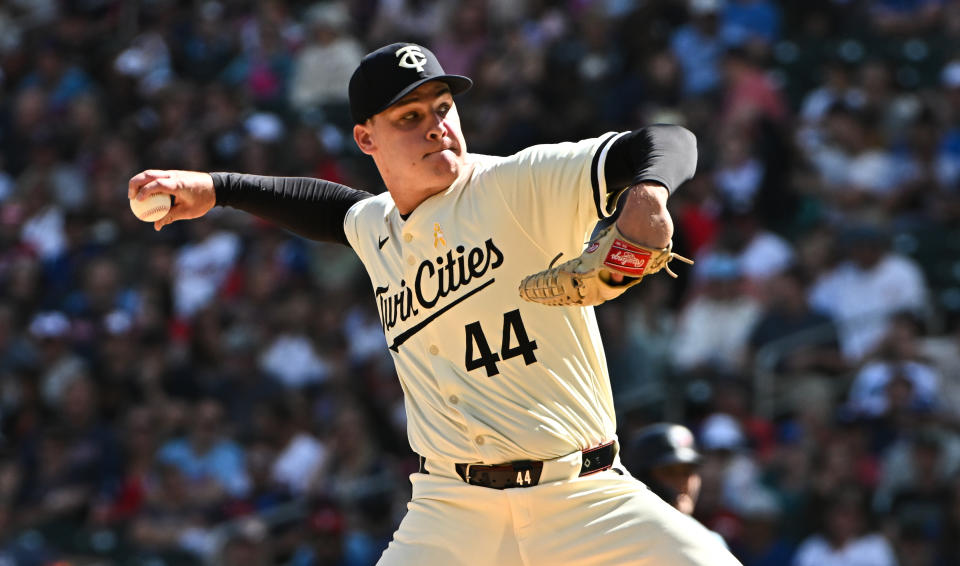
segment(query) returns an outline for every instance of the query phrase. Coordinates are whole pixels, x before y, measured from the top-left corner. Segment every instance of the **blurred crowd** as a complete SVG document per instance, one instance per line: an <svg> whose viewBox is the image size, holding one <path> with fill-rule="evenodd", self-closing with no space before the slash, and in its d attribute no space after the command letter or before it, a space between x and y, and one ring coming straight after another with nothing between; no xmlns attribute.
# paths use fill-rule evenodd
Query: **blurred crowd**
<svg viewBox="0 0 960 566"><path fill-rule="evenodd" d="M417 461L406 443L403 401L365 274L349 248L304 241L248 215L225 209L157 231L133 218L126 201L126 180L144 167L320 177L377 193L384 190L371 162L354 148L346 97L348 77L364 53L395 40L419 41L433 49L448 72L474 77L474 89L457 99L470 151L504 155L535 143L575 140L658 122L682 124L699 136L699 173L671 198L676 250L698 261L676 281L659 274L597 311L605 341L625 460L638 428L664 419L689 425L702 452L703 489L694 515L723 537L746 566L949 566L960 561L960 3L941 0L333 0L8 0L0 12L0 565L79 564L374 565L405 509Z"/></svg>

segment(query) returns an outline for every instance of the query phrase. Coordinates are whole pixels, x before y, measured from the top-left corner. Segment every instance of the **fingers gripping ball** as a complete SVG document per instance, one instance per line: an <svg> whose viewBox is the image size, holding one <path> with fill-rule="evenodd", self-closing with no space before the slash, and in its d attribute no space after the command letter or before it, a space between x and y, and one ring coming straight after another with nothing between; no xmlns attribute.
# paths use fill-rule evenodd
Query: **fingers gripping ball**
<svg viewBox="0 0 960 566"><path fill-rule="evenodd" d="M135 216L139 219L145 222L155 222L165 217L172 207L172 196L168 194L156 193L142 200L136 198L130 199L130 207Z"/></svg>
<svg viewBox="0 0 960 566"><path fill-rule="evenodd" d="M677 277L667 265L671 260L677 259L689 264L694 262L672 252L672 244L660 249L647 247L631 242L620 233L614 223L595 238L580 256L557 266L526 277L520 284L520 296L527 301L556 306L572 305L587 306L597 305L618 296L641 281L643 277L664 270L673 277ZM612 272L623 275L623 282L615 283L611 277Z"/></svg>

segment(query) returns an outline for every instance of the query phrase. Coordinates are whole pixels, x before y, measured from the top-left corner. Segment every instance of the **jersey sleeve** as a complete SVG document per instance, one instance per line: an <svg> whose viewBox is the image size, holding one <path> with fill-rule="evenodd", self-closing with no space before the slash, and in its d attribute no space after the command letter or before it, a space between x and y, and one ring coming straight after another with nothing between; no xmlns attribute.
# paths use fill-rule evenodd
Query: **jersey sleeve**
<svg viewBox="0 0 960 566"><path fill-rule="evenodd" d="M373 197L370 193L321 179L296 177L272 177L235 173L211 172L218 205L236 208L256 215L307 239L348 244L342 229L347 210L358 202Z"/></svg>
<svg viewBox="0 0 960 566"><path fill-rule="evenodd" d="M656 124L619 136L611 142L604 163L604 176L607 185L606 208L608 212L614 209L618 198L622 191L632 185L644 182L653 182L663 185L672 194L682 184L694 176L698 157L696 136L681 126L662 124Z"/></svg>
<svg viewBox="0 0 960 566"><path fill-rule="evenodd" d="M379 220L381 222L395 207L390 194L385 192L367 199L358 200L345 210L342 223L342 232L346 238L346 242L363 261L371 250L369 246L371 242L376 243L377 239L370 236L371 226Z"/></svg>
<svg viewBox="0 0 960 566"><path fill-rule="evenodd" d="M342 226L345 237L348 245L359 252L358 229L360 222L360 218L363 207L363 201L360 201L349 208L345 213Z"/></svg>
<svg viewBox="0 0 960 566"><path fill-rule="evenodd" d="M506 208L534 239L550 239L554 235L586 232L600 219L610 216L605 203L608 190L604 173L606 157L612 142L623 134L609 133L600 137L574 142L532 146L491 166L488 172L496 189L503 199Z"/></svg>

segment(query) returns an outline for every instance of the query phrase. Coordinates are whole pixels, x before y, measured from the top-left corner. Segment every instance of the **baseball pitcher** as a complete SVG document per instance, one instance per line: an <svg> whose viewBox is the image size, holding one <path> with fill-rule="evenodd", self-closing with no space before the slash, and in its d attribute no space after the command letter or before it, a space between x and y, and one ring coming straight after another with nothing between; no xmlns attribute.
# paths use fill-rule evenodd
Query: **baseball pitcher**
<svg viewBox="0 0 960 566"><path fill-rule="evenodd" d="M368 53L354 73L349 88L355 143L375 162L388 190L380 196L317 179L265 177L239 174L147 170L130 179L129 197L143 198L159 192L175 195L175 205L156 229L177 220L200 217L217 204L254 213L307 238L348 244L359 256L370 276L384 331L404 391L410 445L421 458L421 470L411 476L414 497L380 565L518 566L730 565L738 563L699 523L670 507L629 474L619 461L615 416L605 358L592 306L614 297L670 262L673 226L665 207L667 196L695 172L697 143L691 132L676 126L656 126L569 143L535 146L504 158L469 153L453 98L473 84L467 77L446 74L428 48L403 42ZM610 216L622 191L630 190L617 220L591 239L593 225Z"/></svg>

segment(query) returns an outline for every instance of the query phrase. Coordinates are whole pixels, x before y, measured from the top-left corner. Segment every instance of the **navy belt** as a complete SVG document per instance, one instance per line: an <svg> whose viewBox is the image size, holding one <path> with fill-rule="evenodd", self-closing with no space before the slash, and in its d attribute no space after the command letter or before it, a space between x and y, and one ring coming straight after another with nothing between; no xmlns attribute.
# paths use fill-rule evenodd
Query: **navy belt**
<svg viewBox="0 0 960 566"><path fill-rule="evenodd" d="M483 465L459 463L455 464L455 472L465 482L473 485L495 489L504 489L537 486L540 480L543 468L543 461L524 460L495 465ZM582 461L579 476L585 476L612 468L617 451L616 443L612 441L600 446L582 451ZM420 456L420 472L426 474L425 458Z"/></svg>

